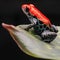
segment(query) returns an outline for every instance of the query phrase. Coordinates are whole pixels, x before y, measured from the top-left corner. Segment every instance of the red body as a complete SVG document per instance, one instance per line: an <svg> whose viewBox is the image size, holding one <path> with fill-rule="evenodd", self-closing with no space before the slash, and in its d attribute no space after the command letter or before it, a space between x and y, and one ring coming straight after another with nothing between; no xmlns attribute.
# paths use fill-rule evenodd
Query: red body
<svg viewBox="0 0 60 60"><path fill-rule="evenodd" d="M26 6L29 10L30 14L36 17L37 17L37 19L41 21L45 24L49 26L51 26L51 23L49 19L42 13L41 12L41 11L36 8L33 4L24 4L23 3L22 8L24 8L25 10Z"/></svg>

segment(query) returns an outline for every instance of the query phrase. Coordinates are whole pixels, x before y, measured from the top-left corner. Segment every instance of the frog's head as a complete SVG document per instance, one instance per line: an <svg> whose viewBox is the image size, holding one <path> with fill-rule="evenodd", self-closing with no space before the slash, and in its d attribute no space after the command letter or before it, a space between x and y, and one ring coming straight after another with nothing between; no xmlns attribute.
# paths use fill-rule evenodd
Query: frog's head
<svg viewBox="0 0 60 60"><path fill-rule="evenodd" d="M23 12L28 16L32 15L31 14L30 12L31 6L35 6L32 4L23 4L22 7L21 7Z"/></svg>

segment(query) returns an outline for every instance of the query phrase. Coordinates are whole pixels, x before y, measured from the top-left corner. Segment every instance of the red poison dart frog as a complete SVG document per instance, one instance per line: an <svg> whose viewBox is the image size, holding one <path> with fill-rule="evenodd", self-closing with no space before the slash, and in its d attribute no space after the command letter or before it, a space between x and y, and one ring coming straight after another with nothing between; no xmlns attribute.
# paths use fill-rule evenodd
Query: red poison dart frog
<svg viewBox="0 0 60 60"><path fill-rule="evenodd" d="M51 39L51 38L55 38L57 35L58 30L55 25L52 25L52 23L50 21L40 10L37 9L33 4L24 4L22 5L22 10L26 15L31 23L32 23L27 27L26 30L29 30L30 28L33 27L36 34L38 34L42 38L42 40L44 40L45 42L51 42L53 39ZM49 39L50 38L50 39Z"/></svg>

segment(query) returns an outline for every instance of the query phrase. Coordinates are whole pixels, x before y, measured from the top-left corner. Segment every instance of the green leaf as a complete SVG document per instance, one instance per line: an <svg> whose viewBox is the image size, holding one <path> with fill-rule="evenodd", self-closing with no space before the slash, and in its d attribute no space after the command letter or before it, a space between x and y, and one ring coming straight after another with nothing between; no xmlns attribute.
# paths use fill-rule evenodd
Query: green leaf
<svg viewBox="0 0 60 60"><path fill-rule="evenodd" d="M12 25L8 25L3 23L2 26L9 31L9 32L13 39L17 44L20 49L25 53L29 55L34 57L39 58L51 59L54 60L52 59L56 60L60 60L60 27L59 26L57 27L59 31L57 34L57 38L56 36L55 40L54 40L49 44L50 43L46 43L42 41L41 40L39 36L35 35L33 30L30 30L29 32L23 29L28 25L22 25L16 26L16 27Z"/></svg>

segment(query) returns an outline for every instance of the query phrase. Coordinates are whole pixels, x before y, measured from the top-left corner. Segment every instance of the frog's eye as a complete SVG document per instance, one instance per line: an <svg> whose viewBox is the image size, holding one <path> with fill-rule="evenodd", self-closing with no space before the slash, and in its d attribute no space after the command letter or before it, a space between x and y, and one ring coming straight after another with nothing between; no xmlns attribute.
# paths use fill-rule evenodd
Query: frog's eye
<svg viewBox="0 0 60 60"><path fill-rule="evenodd" d="M26 12L29 12L29 10L26 6Z"/></svg>

